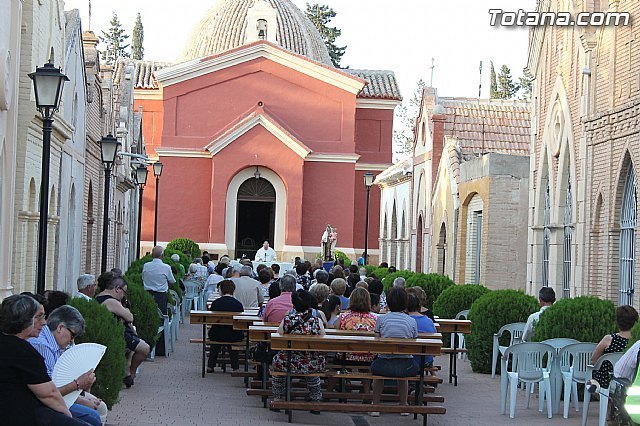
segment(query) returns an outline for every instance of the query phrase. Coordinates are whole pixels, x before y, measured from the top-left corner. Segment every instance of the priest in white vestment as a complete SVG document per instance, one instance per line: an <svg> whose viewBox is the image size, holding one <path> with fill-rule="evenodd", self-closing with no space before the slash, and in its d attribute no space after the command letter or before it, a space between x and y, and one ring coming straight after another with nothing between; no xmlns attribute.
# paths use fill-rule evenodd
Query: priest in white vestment
<svg viewBox="0 0 640 426"><path fill-rule="evenodd" d="M255 257L255 261L266 262L273 262L277 261L276 253L273 248L270 247L268 241L264 241L263 246L257 252Z"/></svg>

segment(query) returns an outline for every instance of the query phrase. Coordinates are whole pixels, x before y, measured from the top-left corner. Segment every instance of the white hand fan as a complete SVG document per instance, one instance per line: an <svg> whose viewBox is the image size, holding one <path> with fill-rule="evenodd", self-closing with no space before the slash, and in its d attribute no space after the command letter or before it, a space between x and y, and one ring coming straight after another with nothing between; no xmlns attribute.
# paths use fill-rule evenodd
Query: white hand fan
<svg viewBox="0 0 640 426"><path fill-rule="evenodd" d="M94 343L84 343L75 345L68 349L63 353L55 364L52 376L53 383L58 387L66 385L72 382L80 376L88 371L97 367L107 348L106 346ZM67 407L71 407L82 391L73 391L63 397Z"/></svg>

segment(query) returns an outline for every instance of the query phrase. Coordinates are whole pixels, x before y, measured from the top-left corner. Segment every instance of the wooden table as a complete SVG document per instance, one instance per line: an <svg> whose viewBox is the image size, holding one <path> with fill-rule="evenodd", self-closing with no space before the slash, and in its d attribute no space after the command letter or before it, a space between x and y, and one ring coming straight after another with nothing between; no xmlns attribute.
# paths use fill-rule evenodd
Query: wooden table
<svg viewBox="0 0 640 426"><path fill-rule="evenodd" d="M458 333L467 334L471 334L471 328L472 322L468 320L442 319L438 318L438 322L434 324L439 332L444 333L450 333L453 344L453 350L449 353L450 357L449 379L449 383L454 383L454 386L457 386L457 359L459 339Z"/></svg>

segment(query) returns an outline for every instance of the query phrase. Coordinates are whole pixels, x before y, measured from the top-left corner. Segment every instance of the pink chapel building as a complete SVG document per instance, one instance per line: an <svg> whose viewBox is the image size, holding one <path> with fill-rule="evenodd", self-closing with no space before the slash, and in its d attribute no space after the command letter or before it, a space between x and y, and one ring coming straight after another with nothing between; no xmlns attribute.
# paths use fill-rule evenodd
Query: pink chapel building
<svg viewBox="0 0 640 426"><path fill-rule="evenodd" d="M178 237L190 238L214 255L253 256L264 240L268 240L282 262L297 256L311 260L319 255L322 235L328 223L338 230L337 248L355 259L364 250L366 190L362 178L367 171L376 175L390 166L392 157L392 134L394 110L401 98L393 72L335 68L332 64L327 50L317 30L299 9L288 0L222 0L204 16L195 29L179 63L173 64L125 60L116 65L116 78L134 78L136 108L143 111L142 130L148 155L164 164L159 188L157 241L163 245ZM155 180L150 172L143 199L142 252L149 251L153 243ZM379 187L373 186L371 191L368 245L372 263L377 262L380 201Z"/></svg>

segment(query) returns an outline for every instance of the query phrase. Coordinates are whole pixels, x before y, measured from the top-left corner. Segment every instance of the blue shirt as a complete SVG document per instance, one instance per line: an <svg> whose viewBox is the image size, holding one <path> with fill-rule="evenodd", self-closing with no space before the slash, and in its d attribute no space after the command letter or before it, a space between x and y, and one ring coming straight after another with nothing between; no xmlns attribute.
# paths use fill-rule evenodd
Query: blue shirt
<svg viewBox="0 0 640 426"><path fill-rule="evenodd" d="M424 315L411 315L411 319L412 318L416 321L419 334L420 333L433 333L437 332L433 322L430 318ZM425 364L433 363L433 356L427 355L425 358ZM414 356L414 358L418 363L421 356Z"/></svg>
<svg viewBox="0 0 640 426"><path fill-rule="evenodd" d="M338 297L340 298L341 302L341 309L343 310L347 310L349 305L349 298L348 298L343 295L339 296Z"/></svg>
<svg viewBox="0 0 640 426"><path fill-rule="evenodd" d="M28 341L37 351L41 355L44 360L48 375L51 378L55 364L64 351L66 349L61 349L55 339L52 333L46 325L42 329L40 335L36 338L29 338Z"/></svg>

